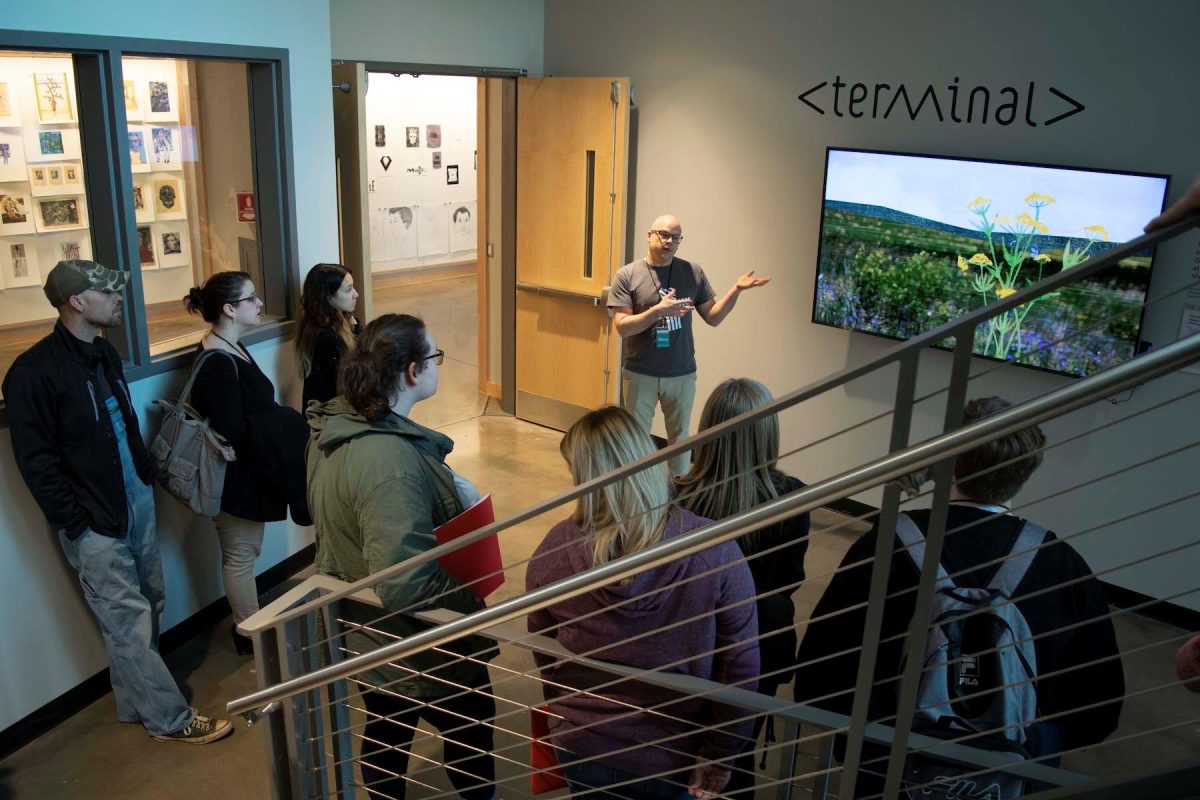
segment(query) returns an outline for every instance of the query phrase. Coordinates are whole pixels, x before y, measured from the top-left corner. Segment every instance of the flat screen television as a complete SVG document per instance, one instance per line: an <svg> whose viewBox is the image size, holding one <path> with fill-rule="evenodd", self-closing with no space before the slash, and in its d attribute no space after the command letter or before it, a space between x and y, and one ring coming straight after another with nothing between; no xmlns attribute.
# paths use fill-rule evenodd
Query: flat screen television
<svg viewBox="0 0 1200 800"><path fill-rule="evenodd" d="M1169 178L1159 175L829 147L827 153L813 322L903 340L931 329L1140 235L1144 224L1163 209ZM1144 301L1149 287L1153 252L1149 249L1091 277L1000 316L977 328L974 350L978 355L1080 377L1130 359L1138 350Z"/></svg>

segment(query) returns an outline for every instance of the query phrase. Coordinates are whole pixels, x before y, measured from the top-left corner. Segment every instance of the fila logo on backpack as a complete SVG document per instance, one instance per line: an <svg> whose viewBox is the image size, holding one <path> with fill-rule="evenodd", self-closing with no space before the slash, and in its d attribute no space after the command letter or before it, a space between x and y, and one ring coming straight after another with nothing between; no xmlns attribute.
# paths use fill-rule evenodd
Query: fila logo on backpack
<svg viewBox="0 0 1200 800"><path fill-rule="evenodd" d="M1046 535L1046 530L1026 521L1012 548L985 588L958 587L939 563L930 615L930 624L912 729L916 733L947 740L970 737L961 744L975 749L1004 753L1006 761L1027 760L1030 733L1039 713L1036 691L1037 662L1030 629L1013 598ZM902 794L912 800L1008 800L1028 793L1024 779L1002 772L982 772L980 767L951 761L928 752L910 755L906 762ZM926 552L923 532L909 516L900 513L895 533L920 571ZM915 655L905 651L905 660Z"/></svg>

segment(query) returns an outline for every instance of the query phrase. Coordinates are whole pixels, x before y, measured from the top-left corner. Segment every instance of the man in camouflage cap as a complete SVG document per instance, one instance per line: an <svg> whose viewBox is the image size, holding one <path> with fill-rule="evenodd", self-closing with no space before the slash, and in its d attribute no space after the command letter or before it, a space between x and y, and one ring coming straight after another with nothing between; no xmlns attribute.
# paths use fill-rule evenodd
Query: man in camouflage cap
<svg viewBox="0 0 1200 800"><path fill-rule="evenodd" d="M203 744L232 733L230 722L202 716L189 707L158 652L159 622L166 600L156 532L153 490L154 465L143 441L118 353L100 334L102 329L123 323L123 290L128 275L85 260L60 261L50 272L43 291L60 316L52 332L16 359L1 387L8 410L12 445L17 466L80 580L86 600L99 621L120 721L141 723L155 740Z"/></svg>

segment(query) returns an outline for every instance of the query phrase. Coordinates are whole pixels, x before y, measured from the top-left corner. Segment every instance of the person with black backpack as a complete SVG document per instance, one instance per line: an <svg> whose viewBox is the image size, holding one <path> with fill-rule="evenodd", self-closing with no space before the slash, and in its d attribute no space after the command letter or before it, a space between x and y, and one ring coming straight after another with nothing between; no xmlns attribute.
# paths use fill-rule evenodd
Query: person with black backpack
<svg viewBox="0 0 1200 800"><path fill-rule="evenodd" d="M1055 754L1102 741L1117 728L1125 689L1121 660L1103 588L1079 553L1070 544L1010 511L1011 501L1041 462L1045 438L1039 427L1033 426L985 444L958 457L926 648L918 656L925 664L917 696L914 732L963 742L975 748L1005 751L1006 760L1041 758L1040 763L1056 764ZM877 530L871 530L851 546L814 612L798 650L795 699L850 715L863 635ZM908 653L905 635L913 615L929 510L903 512L898 521L868 720L893 725L901 673ZM1028 791L1023 782L995 772L959 780L955 775L978 770L931 757L909 756L904 785L912 797L954 797L955 787L972 786L996 798L1015 797ZM867 742L856 784L858 797L882 792L888 749ZM963 414L967 425L1011 406L999 397L970 400Z"/></svg>

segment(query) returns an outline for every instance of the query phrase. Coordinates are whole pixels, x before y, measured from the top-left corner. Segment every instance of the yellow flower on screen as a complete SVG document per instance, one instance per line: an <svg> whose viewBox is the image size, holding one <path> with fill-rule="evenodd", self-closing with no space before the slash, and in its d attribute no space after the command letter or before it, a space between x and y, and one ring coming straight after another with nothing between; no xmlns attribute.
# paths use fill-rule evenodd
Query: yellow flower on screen
<svg viewBox="0 0 1200 800"><path fill-rule="evenodd" d="M991 200L987 198L983 198L982 196L978 196L968 204L967 208L971 210L976 210L981 207L990 206Z"/></svg>
<svg viewBox="0 0 1200 800"><path fill-rule="evenodd" d="M1039 254L1033 259L1043 264L1050 262L1052 260L1051 257L1045 254Z"/></svg>
<svg viewBox="0 0 1200 800"><path fill-rule="evenodd" d="M998 298L1003 299L1017 292L1016 288L1001 286L996 289L996 294Z"/></svg>
<svg viewBox="0 0 1200 800"><path fill-rule="evenodd" d="M969 269L969 264L961 255L957 255L957 266L960 271L965 272Z"/></svg>
<svg viewBox="0 0 1200 800"><path fill-rule="evenodd" d="M1037 220L1032 220L1030 224L1033 229L1039 233L1043 234L1047 234L1049 229L1045 224Z"/></svg>
<svg viewBox="0 0 1200 800"><path fill-rule="evenodd" d="M1034 226L1036 222L1028 212L1024 212L1016 217L1016 222L1030 227Z"/></svg>
<svg viewBox="0 0 1200 800"><path fill-rule="evenodd" d="M1109 235L1105 227L1100 225L1084 226L1084 231L1090 234L1095 234L1095 238L1105 241L1109 241Z"/></svg>
<svg viewBox="0 0 1200 800"><path fill-rule="evenodd" d="M1049 204L1055 202L1054 198L1048 195L1037 193L1035 192L1026 197L1024 202L1029 205L1041 207Z"/></svg>
<svg viewBox="0 0 1200 800"><path fill-rule="evenodd" d="M993 262L985 255L981 253L977 253L969 259L969 264L984 266L992 266Z"/></svg>

